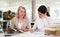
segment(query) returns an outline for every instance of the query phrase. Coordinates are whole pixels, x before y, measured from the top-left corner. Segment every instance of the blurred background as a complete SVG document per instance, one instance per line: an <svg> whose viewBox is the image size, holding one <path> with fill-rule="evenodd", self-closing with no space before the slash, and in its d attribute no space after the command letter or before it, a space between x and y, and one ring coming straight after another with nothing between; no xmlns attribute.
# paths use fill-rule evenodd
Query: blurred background
<svg viewBox="0 0 60 37"><path fill-rule="evenodd" d="M25 7L27 12L27 15L32 22L33 24L36 19L37 18L38 18L37 10L40 5L45 5L47 8L50 15L55 21L56 24L60 24L60 0L0 0L0 24L2 28L3 26L5 32L5 30L9 20L11 20L15 17L18 7L21 6ZM11 18L8 18L8 16L11 16ZM11 14L12 15L9 15L9 11ZM2 29L1 28L1 30L2 30Z"/></svg>

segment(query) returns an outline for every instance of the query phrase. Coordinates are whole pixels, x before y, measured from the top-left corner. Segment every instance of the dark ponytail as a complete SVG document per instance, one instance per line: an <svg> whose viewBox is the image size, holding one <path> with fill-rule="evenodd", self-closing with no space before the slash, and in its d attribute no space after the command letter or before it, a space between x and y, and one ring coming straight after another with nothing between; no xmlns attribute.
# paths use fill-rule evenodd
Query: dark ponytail
<svg viewBox="0 0 60 37"><path fill-rule="evenodd" d="M47 9L46 6L42 5L38 8L38 11L43 14L48 13L46 14L49 18L50 15L48 11L47 13Z"/></svg>
<svg viewBox="0 0 60 37"><path fill-rule="evenodd" d="M50 17L50 15L48 11L46 15L49 17Z"/></svg>

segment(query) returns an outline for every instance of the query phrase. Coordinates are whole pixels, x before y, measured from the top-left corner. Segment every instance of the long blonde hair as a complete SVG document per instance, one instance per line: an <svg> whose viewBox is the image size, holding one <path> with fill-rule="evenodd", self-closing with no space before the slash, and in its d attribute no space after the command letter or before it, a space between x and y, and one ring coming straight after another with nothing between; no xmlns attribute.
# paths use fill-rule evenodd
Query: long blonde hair
<svg viewBox="0 0 60 37"><path fill-rule="evenodd" d="M25 11L25 16L22 18L26 18L26 11L25 7L21 6L19 6L17 12L16 17L19 18L19 12L20 8L24 9Z"/></svg>

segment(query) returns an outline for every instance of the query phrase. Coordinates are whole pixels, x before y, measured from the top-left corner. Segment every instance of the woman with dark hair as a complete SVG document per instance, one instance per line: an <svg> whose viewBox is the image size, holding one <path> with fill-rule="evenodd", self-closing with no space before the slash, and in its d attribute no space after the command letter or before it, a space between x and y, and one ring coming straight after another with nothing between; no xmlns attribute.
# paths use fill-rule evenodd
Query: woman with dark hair
<svg viewBox="0 0 60 37"><path fill-rule="evenodd" d="M51 17L48 16L50 16L49 13L47 15L47 8L43 5L41 5L38 9L38 16L40 16L36 19L35 24L32 29L32 31L36 30L36 28L41 32L43 32L44 34L45 29L44 28L49 25L52 25L53 23L53 19L52 21Z"/></svg>

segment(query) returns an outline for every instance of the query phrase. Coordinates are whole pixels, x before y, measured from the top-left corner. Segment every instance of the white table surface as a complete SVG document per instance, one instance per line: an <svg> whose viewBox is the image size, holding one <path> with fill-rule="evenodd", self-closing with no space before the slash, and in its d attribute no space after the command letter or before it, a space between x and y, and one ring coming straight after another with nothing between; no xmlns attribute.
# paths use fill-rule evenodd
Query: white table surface
<svg viewBox="0 0 60 37"><path fill-rule="evenodd" d="M25 33L14 34L11 36L9 37L60 37L60 36L48 35L44 35L43 33L37 32L32 33L28 32L23 32ZM0 33L0 37L6 37L3 35L7 35L3 33Z"/></svg>
<svg viewBox="0 0 60 37"><path fill-rule="evenodd" d="M25 32L25 33L14 35L11 37L60 37L60 36L48 35L44 35L44 33L38 32L31 33L29 32Z"/></svg>

